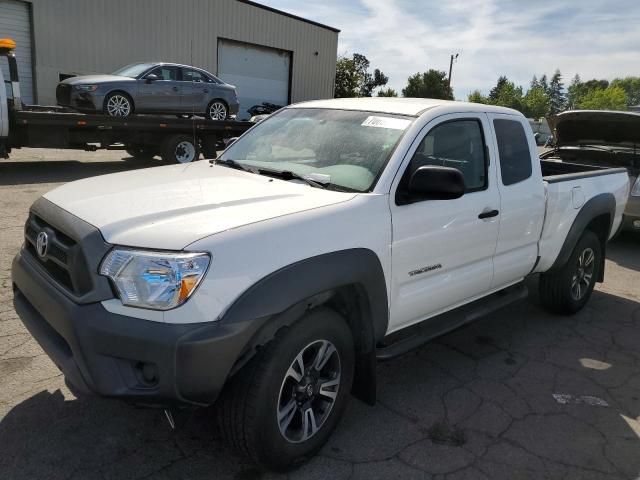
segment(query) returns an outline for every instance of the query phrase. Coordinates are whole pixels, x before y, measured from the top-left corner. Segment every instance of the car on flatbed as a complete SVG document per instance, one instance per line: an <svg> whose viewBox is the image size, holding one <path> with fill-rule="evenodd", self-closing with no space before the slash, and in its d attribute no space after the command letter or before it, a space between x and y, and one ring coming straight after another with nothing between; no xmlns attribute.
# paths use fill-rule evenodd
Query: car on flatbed
<svg viewBox="0 0 640 480"><path fill-rule="evenodd" d="M77 76L66 79L59 83L56 89L57 105L73 108L84 113L103 113L108 116L127 117L133 113L148 114L195 114L202 115L211 120L224 120L238 113L239 103L235 87L226 83L207 71L187 65L159 62L145 62L128 65L110 74Z"/></svg>
<svg viewBox="0 0 640 480"><path fill-rule="evenodd" d="M426 99L367 98L316 101L285 107L244 133L215 161L155 168L79 180L51 190L32 205L25 227L25 243L11 265L15 309L27 328L64 374L71 390L157 406L214 406L219 429L232 445L263 467L283 471L317 453L337 425L350 394L373 405L376 397L376 361L397 356L431 339L526 296L525 279L538 275L542 305L557 313L572 314L585 306L597 282L603 282L606 244L620 224L629 190L627 170L576 166L539 160L533 135L525 117L513 110L485 105Z"/></svg>
<svg viewBox="0 0 640 480"><path fill-rule="evenodd" d="M631 188L621 227L624 231L640 232L640 113L635 112L613 111L574 110L561 113L552 118L555 138L552 149L540 155L544 160L581 165L576 169L581 170L590 165L598 167L622 167L628 170Z"/></svg>

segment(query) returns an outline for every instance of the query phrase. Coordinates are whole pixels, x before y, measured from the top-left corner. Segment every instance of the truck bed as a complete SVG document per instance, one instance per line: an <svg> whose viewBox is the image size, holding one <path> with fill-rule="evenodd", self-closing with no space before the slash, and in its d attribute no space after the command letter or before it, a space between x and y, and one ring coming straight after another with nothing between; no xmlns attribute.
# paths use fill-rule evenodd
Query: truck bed
<svg viewBox="0 0 640 480"><path fill-rule="evenodd" d="M627 172L626 168L612 168L564 162L560 159L554 160L540 159L542 173L544 180L549 183L554 183L598 176Z"/></svg>
<svg viewBox="0 0 640 480"><path fill-rule="evenodd" d="M541 159L541 166L542 173L545 184L546 204L545 220L539 244L539 261L534 271L543 272L549 269L554 263L574 221L586 204L597 197L606 197L615 203L615 217L610 219L610 238L615 234L622 220L622 214L628 197L629 181L628 171L624 168L610 168L569 163L558 160L551 160Z"/></svg>

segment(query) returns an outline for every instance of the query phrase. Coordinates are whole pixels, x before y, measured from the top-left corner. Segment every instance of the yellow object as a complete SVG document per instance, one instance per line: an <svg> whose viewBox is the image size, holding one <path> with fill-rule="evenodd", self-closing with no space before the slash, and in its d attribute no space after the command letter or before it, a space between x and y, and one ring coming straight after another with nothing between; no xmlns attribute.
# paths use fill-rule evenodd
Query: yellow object
<svg viewBox="0 0 640 480"><path fill-rule="evenodd" d="M14 40L7 38L2 38L4 39L0 39L0 49L7 49L12 50L16 48L16 43Z"/></svg>

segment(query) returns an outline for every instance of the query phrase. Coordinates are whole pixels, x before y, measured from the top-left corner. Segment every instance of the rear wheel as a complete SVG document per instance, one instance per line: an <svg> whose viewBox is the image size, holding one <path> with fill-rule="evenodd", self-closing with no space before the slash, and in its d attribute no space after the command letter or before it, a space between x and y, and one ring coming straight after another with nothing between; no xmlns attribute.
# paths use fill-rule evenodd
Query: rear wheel
<svg viewBox="0 0 640 480"><path fill-rule="evenodd" d="M307 460L323 446L336 426L345 407L353 380L354 360L353 338L346 322L332 310L320 308L310 312L299 322L279 332L274 340L260 350L252 360L230 380L216 406L219 426L225 438L237 449L263 467L283 471Z"/></svg>
<svg viewBox="0 0 640 480"><path fill-rule="evenodd" d="M198 159L200 155L200 149L198 140L192 136L186 135L172 135L164 140L161 147L161 156L163 160L168 163L189 163Z"/></svg>
<svg viewBox="0 0 640 480"><path fill-rule="evenodd" d="M133 102L129 96L120 92L112 92L105 97L103 110L106 115L114 117L126 117L133 113Z"/></svg>
<svg viewBox="0 0 640 480"><path fill-rule="evenodd" d="M586 231L576 245L567 263L560 270L540 275L540 301L548 309L556 313L571 314L581 310L589 300L600 272L600 267L602 259L602 250L600 240L594 232Z"/></svg>
<svg viewBox="0 0 640 480"><path fill-rule="evenodd" d="M226 105L223 101L219 100L215 100L209 104L207 111L207 118L213 120L226 120L228 116L228 110Z"/></svg>

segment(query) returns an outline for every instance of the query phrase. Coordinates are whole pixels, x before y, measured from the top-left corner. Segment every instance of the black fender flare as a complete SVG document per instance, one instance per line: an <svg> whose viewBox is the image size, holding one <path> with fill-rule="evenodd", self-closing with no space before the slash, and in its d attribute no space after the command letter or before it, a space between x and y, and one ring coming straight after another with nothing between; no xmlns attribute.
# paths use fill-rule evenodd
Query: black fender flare
<svg viewBox="0 0 640 480"><path fill-rule="evenodd" d="M609 215L609 223L606 229L606 236L599 235L602 242L602 255L600 269L600 278L597 280L602 282L604 273L605 251L605 244L611 232L615 215L616 203L614 195L610 193L603 193L593 197L584 204L572 224L566 237L562 247L556 259L551 267L548 271L553 271L562 268L567 262L577 243L589 225L594 219L603 215Z"/></svg>
<svg viewBox="0 0 640 480"><path fill-rule="evenodd" d="M371 250L364 248L354 248L323 254L305 259L286 266L264 277L244 292L219 319L222 325L240 322L255 321L260 323L260 328L247 345L243 354L232 371L236 371L253 356L256 347L270 341L278 330L299 320L307 310L326 303L337 289L348 287L353 288L357 308L360 314L355 318L347 319L353 332L356 352L356 371L353 390L354 395L368 403L375 403L375 386L376 344L385 336L388 325L388 305L387 290L384 272L378 256Z"/></svg>

